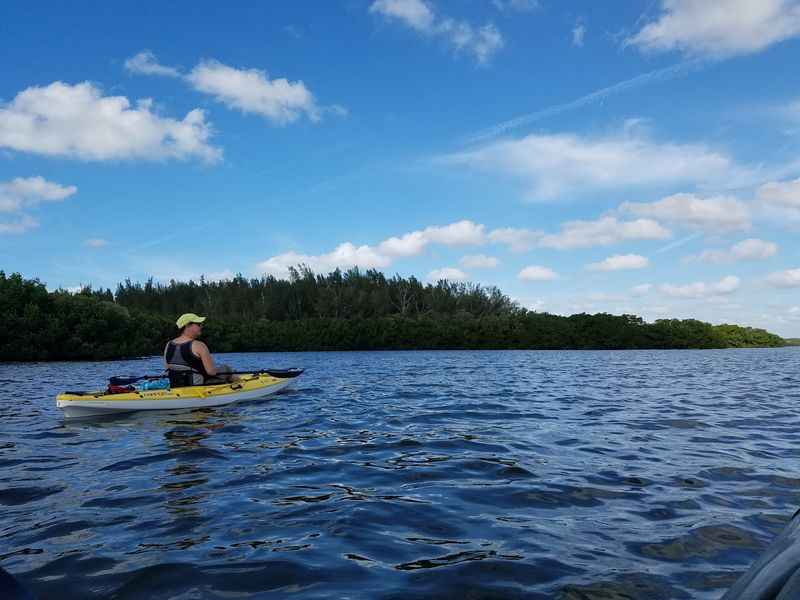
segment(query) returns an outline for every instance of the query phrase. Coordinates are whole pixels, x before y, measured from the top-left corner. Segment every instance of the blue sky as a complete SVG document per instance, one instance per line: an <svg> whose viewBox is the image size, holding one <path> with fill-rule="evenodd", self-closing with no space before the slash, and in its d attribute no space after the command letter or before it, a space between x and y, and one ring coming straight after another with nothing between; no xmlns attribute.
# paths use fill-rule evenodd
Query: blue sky
<svg viewBox="0 0 800 600"><path fill-rule="evenodd" d="M786 336L800 336L800 83L800 2L796 0L664 0L618 3L542 0L344 0L340 2L251 3L230 8L199 1L190 10L147 1L130 5L4 3L0 8L0 268L44 280L49 287L114 286L121 280L210 278L271 273L282 277L288 266L302 261L318 271L355 265L432 280L444 277L498 286L526 307L557 313L632 312L648 318L687 317L765 327Z"/></svg>

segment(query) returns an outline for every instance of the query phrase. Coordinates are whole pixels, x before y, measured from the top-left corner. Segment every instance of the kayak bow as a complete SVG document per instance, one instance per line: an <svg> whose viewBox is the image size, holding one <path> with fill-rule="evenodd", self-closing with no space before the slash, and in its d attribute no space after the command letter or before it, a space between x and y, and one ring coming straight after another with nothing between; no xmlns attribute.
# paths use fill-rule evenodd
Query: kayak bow
<svg viewBox="0 0 800 600"><path fill-rule="evenodd" d="M58 395L56 399L57 406L63 410L65 418L71 418L147 410L187 409L220 406L243 400L250 400L265 397L287 387L304 370L293 370L243 374L238 381L225 384L191 386L171 389L133 391L125 393L110 394L104 391L88 392L65 392Z"/></svg>

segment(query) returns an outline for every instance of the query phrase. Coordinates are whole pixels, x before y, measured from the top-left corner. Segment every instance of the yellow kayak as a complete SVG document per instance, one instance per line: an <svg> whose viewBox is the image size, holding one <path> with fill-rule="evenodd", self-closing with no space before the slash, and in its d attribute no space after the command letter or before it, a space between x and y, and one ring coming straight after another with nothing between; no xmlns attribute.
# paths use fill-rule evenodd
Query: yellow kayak
<svg viewBox="0 0 800 600"><path fill-rule="evenodd" d="M226 405L237 401L261 398L281 390L288 386L303 370L296 369L272 374L265 372L241 374L239 380L232 383L137 391L111 394L105 391L87 392L65 392L57 395L56 399L57 407L63 409L65 418L72 418L146 410L167 410L208 407Z"/></svg>

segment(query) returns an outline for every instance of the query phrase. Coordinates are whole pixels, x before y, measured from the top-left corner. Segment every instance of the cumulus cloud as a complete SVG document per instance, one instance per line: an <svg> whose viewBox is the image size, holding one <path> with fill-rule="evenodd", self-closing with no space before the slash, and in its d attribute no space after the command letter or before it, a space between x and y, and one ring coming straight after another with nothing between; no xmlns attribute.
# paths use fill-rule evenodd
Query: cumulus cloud
<svg viewBox="0 0 800 600"><path fill-rule="evenodd" d="M558 276L556 272L547 267L536 265L532 265L524 268L518 273L518 278L525 281L547 281L556 279Z"/></svg>
<svg viewBox="0 0 800 600"><path fill-rule="evenodd" d="M771 273L767 278L767 282L775 287L784 288L789 288L800 287L800 268L792 269L781 271Z"/></svg>
<svg viewBox="0 0 800 600"><path fill-rule="evenodd" d="M649 266L649 260L644 256L633 254L627 254L625 255L613 255L599 262L587 265L587 270L598 271L608 271L643 269Z"/></svg>
<svg viewBox="0 0 800 600"><path fill-rule="evenodd" d="M443 39L456 51L472 54L479 64L487 64L495 53L504 46L503 36L493 24L489 23L482 26L474 26L466 21L437 15L430 4L422 0L374 0L369 9L370 13L378 14L387 19L401 23L424 35ZM514 0L516 4L522 0Z"/></svg>
<svg viewBox="0 0 800 600"><path fill-rule="evenodd" d="M774 44L796 36L800 34L800 3L796 0L661 0L662 12L656 20L647 24L626 42L643 50L657 52L676 50L692 56L719 58L758 52Z"/></svg>
<svg viewBox="0 0 800 600"><path fill-rule="evenodd" d="M379 244L379 249L383 254L393 257L401 257L414 256L420 254L427 246L430 240L426 238L422 231L413 231L398 237L390 237Z"/></svg>
<svg viewBox="0 0 800 600"><path fill-rule="evenodd" d="M658 201L649 203L627 202L620 205L620 210L640 216L655 218L664 221L708 232L716 233L747 229L751 226L750 211L746 204L732 197L727 196L699 197L693 194L682 193L670 196Z"/></svg>
<svg viewBox="0 0 800 600"><path fill-rule="evenodd" d="M750 238L735 244L728 249L724 250L706 250L697 255L686 257L685 262L726 263L741 261L764 260L773 256L778 253L778 247L775 243L755 238Z"/></svg>
<svg viewBox="0 0 800 600"><path fill-rule="evenodd" d="M769 204L782 207L793 208L800 210L800 178L783 182L770 182L763 185L757 190L757 199Z"/></svg>
<svg viewBox="0 0 800 600"><path fill-rule="evenodd" d="M442 227L427 227L422 233L430 242L448 245L473 245L485 243L484 225L476 224L468 220L464 220Z"/></svg>
<svg viewBox="0 0 800 600"><path fill-rule="evenodd" d="M440 269L434 270L427 274L427 279L431 281L447 280L454 281L463 281L467 279L467 275L459 269L450 267L446 267Z"/></svg>
<svg viewBox="0 0 800 600"><path fill-rule="evenodd" d="M794 180L778 182L770 182L759 187L756 193L756 199L764 207L777 211L779 215L783 215L793 218L800 218L800 178Z"/></svg>
<svg viewBox="0 0 800 600"><path fill-rule="evenodd" d="M716 282L699 282L683 285L676 285L666 284L660 285L658 289L663 293L673 298L695 299L710 298L728 295L736 291L740 285L740 279L735 276L727 276Z"/></svg>
<svg viewBox="0 0 800 600"><path fill-rule="evenodd" d="M101 238L91 238L84 241L84 246L92 248L99 248L107 246L109 244L108 240Z"/></svg>
<svg viewBox="0 0 800 600"><path fill-rule="evenodd" d="M328 272L338 268L358 267L367 269L388 267L395 259L419 255L431 244L451 246L479 245L485 243L484 225L467 220L463 220L444 226L433 226L394 237L387 238L375 246L364 245L356 246L349 242L342 243L332 252L320 255L309 255L289 252L272 257L256 265L259 271L279 276L285 276L290 266L305 264L315 271Z"/></svg>
<svg viewBox="0 0 800 600"><path fill-rule="evenodd" d="M378 248L381 253L393 257L404 257L418 255L431 243L456 246L471 245L479 245L485 243L486 239L483 225L467 220L463 220L444 226L433 226L422 230L410 232L398 237L390 237L379 244Z"/></svg>
<svg viewBox="0 0 800 600"><path fill-rule="evenodd" d="M652 219L639 219L631 221L619 221L616 217L606 216L593 221L576 220L563 224L560 233L541 237L539 246L564 250L570 249L612 245L620 242L634 240L658 240L670 238L671 232Z"/></svg>
<svg viewBox="0 0 800 600"><path fill-rule="evenodd" d="M262 262L258 263L257 267L260 272L277 276L285 276L291 267L304 264L316 272L328 272L340 268L358 267L367 269L388 267L391 263L391 258L382 255L373 248L366 245L356 246L348 241L337 246L332 252L320 255L304 255L292 251L272 257Z"/></svg>
<svg viewBox="0 0 800 600"><path fill-rule="evenodd" d="M60 81L44 87L31 87L19 93L10 103L0 106L0 146L16 151L97 161L133 159L156 160L199 158L207 162L215 162L221 158L221 150L208 144L213 130L200 109L193 109L181 120L162 117L152 112L152 100L140 100L135 106L124 96L104 96L101 90L89 82L72 85Z"/></svg>
<svg viewBox="0 0 800 600"><path fill-rule="evenodd" d="M496 244L500 244L508 246L514 252L526 252L535 246L544 234L542 231L513 227L493 229L488 235L489 241Z"/></svg>
<svg viewBox="0 0 800 600"><path fill-rule="evenodd" d="M66 186L48 181L40 176L24 178L16 178L10 181L0 183L0 213L6 213L10 215L10 219L4 219L0 224L0 234L21 234L39 226L39 222L26 211L46 202L59 202L77 193L77 186Z"/></svg>
<svg viewBox="0 0 800 600"><path fill-rule="evenodd" d="M643 296L647 294L653 289L653 285L649 283L640 284L632 287L631 294L636 297Z"/></svg>
<svg viewBox="0 0 800 600"><path fill-rule="evenodd" d="M471 268L484 269L495 268L501 263L497 258L481 254L476 255L468 255L461 258L460 263L464 268Z"/></svg>
<svg viewBox="0 0 800 600"><path fill-rule="evenodd" d="M165 66L160 64L153 53L147 49L126 60L124 64L125 69L132 73L139 74L172 77L176 78L181 77L180 71L173 67Z"/></svg>
<svg viewBox="0 0 800 600"><path fill-rule="evenodd" d="M16 178L7 182L0 182L0 212L18 212L37 205L43 202L56 202L61 201L77 193L77 186L66 186L46 180L40 176L26 178Z"/></svg>
<svg viewBox="0 0 800 600"><path fill-rule="evenodd" d="M587 137L569 134L540 135L535 133L519 139L497 141L476 149L448 155L440 159L446 164L478 168L511 176L529 185L531 198L552 199L568 193L583 192L595 189L619 189L645 185L714 182L728 179L739 170L730 158L699 144L658 143L643 135L634 128L626 127L622 134L608 137Z"/></svg>
<svg viewBox="0 0 800 600"><path fill-rule="evenodd" d="M763 260L775 255L778 251L778 247L775 243L755 238L749 238L733 245L730 250L733 257L739 260Z"/></svg>
<svg viewBox="0 0 800 600"><path fill-rule="evenodd" d="M297 120L304 115L313 121L320 121L321 112L312 94L302 81L291 82L284 78L270 79L265 71L254 69L238 69L210 59L197 64L185 78L198 91L212 95L217 100L230 108L239 110L244 113L257 114L277 124L287 124Z"/></svg>

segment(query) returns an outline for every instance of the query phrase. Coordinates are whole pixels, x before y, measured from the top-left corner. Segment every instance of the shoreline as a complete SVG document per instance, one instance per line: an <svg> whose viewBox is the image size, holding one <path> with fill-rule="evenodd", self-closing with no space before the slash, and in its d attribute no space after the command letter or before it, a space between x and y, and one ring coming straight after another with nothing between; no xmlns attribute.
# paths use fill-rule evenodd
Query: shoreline
<svg viewBox="0 0 800 600"><path fill-rule="evenodd" d="M789 344L782 346L760 346L713 348L394 348L372 349L319 349L297 350L238 350L219 352L212 351L212 355L217 356L233 354L290 354L313 353L381 353L398 352L402 353L417 352L568 352L633 352L637 351L660 352L693 351L729 351L752 350L773 350L789 348L800 348L800 344ZM143 356L93 359L14 360L10 361L0 361L0 366L13 365L51 364L60 363L74 364L83 362L90 363L109 363L127 361L143 361L155 358L161 358L160 354Z"/></svg>

